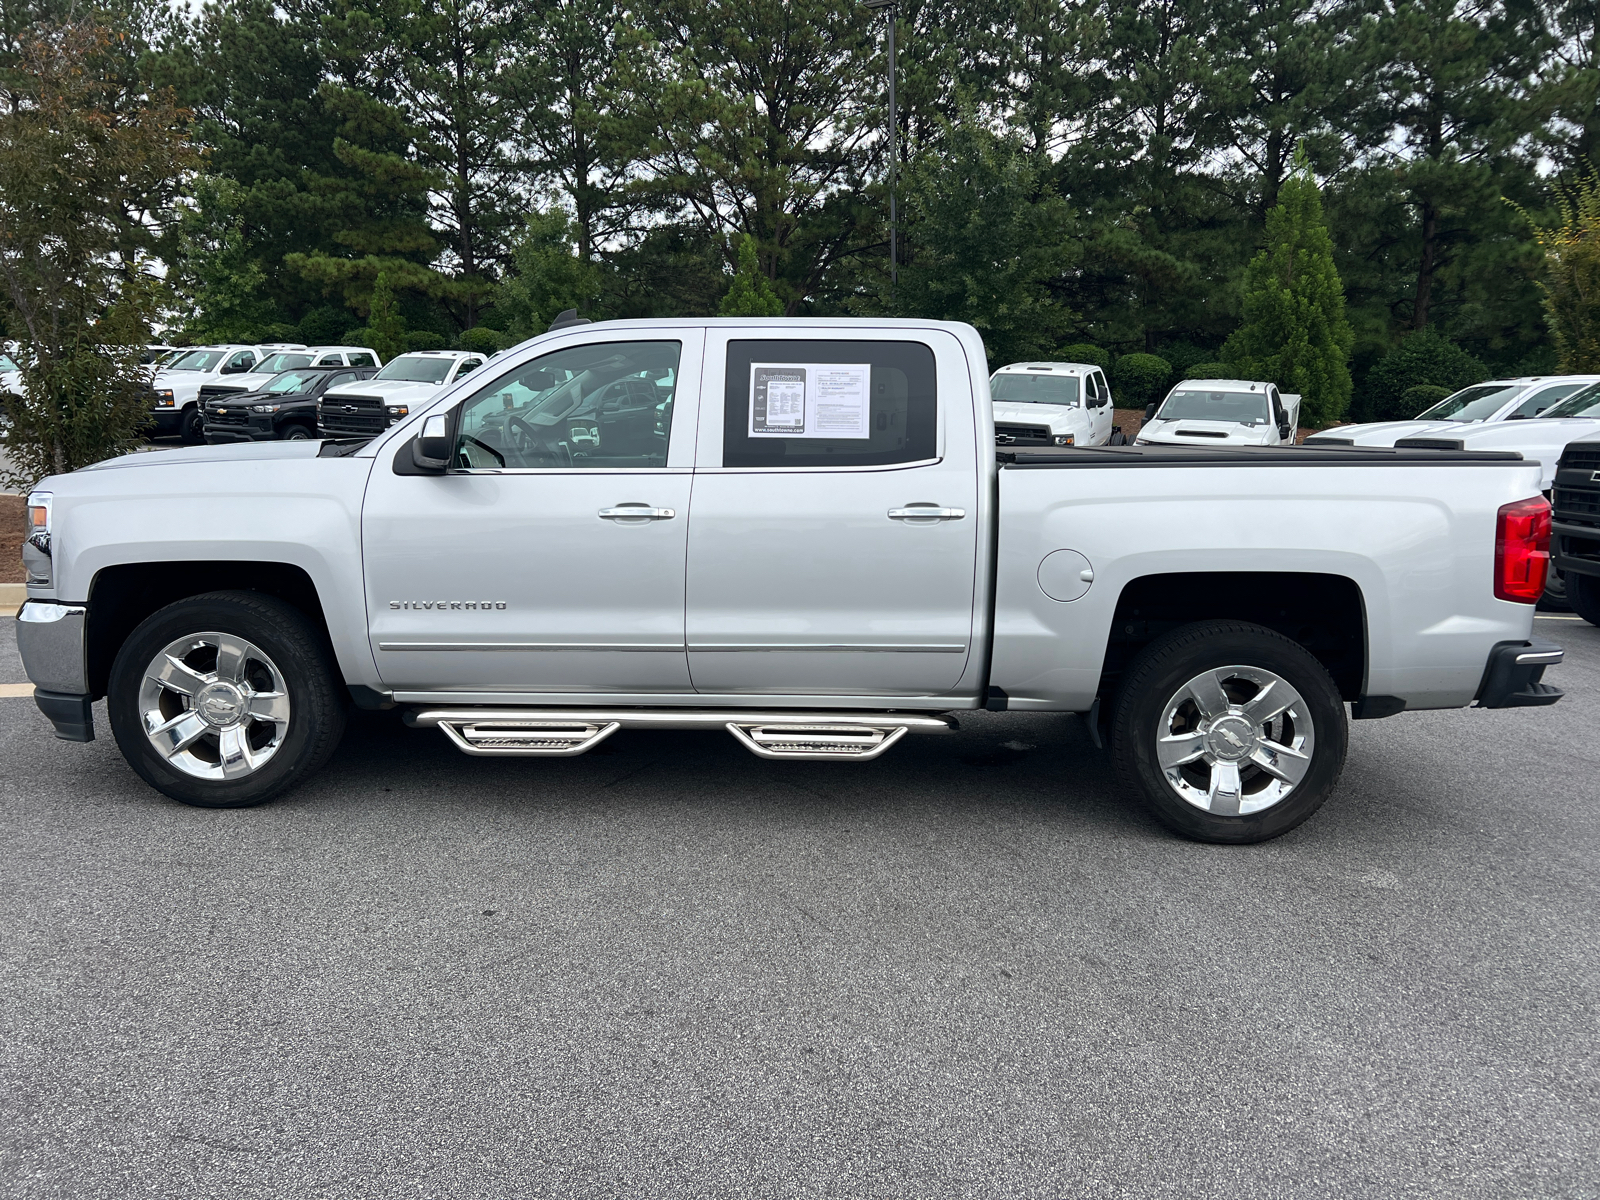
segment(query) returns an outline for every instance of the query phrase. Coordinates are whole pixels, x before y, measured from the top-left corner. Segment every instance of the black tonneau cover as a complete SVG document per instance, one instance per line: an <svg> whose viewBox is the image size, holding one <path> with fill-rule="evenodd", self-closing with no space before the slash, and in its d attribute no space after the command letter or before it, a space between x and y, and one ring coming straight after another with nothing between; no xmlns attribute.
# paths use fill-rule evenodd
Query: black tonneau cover
<svg viewBox="0 0 1600 1200"><path fill-rule="evenodd" d="M998 462L1005 468L1064 468L1192 466L1370 466L1377 465L1438 466L1462 464L1483 465L1520 464L1524 457L1516 451L1473 451L1412 447L1364 447L1339 445L1248 447L1218 447L1151 444L1076 448L1008 449L997 452Z"/></svg>

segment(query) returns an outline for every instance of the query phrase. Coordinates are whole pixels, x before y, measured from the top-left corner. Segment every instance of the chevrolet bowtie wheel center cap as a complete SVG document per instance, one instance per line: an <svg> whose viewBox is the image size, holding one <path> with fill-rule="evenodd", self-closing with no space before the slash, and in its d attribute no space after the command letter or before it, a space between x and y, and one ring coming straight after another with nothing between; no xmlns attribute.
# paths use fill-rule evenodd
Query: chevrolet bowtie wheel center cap
<svg viewBox="0 0 1600 1200"><path fill-rule="evenodd" d="M1228 715L1219 718L1211 724L1206 736L1207 749L1217 758L1227 761L1234 761L1246 758L1256 749L1259 739L1253 724L1243 716Z"/></svg>
<svg viewBox="0 0 1600 1200"><path fill-rule="evenodd" d="M240 689L228 682L215 682L202 689L196 696L195 709L208 724L218 728L236 724L246 711L246 701Z"/></svg>

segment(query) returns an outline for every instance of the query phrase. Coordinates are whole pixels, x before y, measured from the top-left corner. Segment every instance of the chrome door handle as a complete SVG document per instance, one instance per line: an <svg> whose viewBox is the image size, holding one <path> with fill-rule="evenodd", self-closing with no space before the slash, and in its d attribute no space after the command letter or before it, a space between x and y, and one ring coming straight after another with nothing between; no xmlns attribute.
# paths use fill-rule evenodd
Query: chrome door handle
<svg viewBox="0 0 1600 1200"><path fill-rule="evenodd" d="M965 518L966 513L965 509L940 507L931 504L927 505L914 505L888 510L888 518L898 520L953 520Z"/></svg>
<svg viewBox="0 0 1600 1200"><path fill-rule="evenodd" d="M672 519L677 515L674 508L657 508L642 504L625 503L617 506L598 510L598 516L603 519L614 520L657 520Z"/></svg>

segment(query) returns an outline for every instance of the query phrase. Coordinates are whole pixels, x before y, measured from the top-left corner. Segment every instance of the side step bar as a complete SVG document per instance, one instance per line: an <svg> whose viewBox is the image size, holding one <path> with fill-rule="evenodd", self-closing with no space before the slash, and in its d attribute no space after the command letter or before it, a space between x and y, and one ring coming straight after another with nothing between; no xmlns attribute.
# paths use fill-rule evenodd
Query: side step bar
<svg viewBox="0 0 1600 1200"><path fill-rule="evenodd" d="M474 756L519 756L570 757L584 753L620 729L726 729L746 748L762 758L862 761L878 757L909 732L950 732L957 727L952 717L917 714L818 711L787 712L675 709L506 709L468 708L410 711L403 718L412 727L439 727L460 750Z"/></svg>

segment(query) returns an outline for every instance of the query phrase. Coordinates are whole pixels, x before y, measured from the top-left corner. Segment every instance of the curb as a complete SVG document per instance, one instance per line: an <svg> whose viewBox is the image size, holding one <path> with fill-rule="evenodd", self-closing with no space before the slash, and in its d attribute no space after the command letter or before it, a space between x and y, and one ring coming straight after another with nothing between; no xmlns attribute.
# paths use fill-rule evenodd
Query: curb
<svg viewBox="0 0 1600 1200"><path fill-rule="evenodd" d="M21 583L0 583L0 614L13 617L27 599L26 585Z"/></svg>

